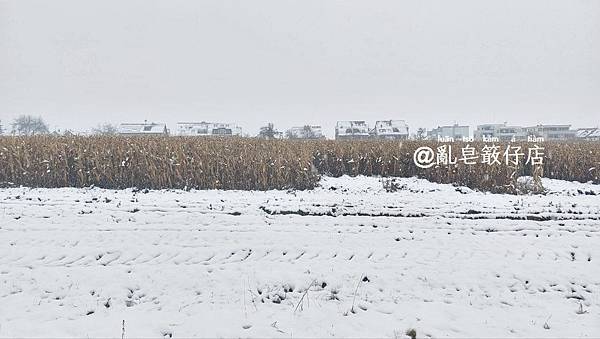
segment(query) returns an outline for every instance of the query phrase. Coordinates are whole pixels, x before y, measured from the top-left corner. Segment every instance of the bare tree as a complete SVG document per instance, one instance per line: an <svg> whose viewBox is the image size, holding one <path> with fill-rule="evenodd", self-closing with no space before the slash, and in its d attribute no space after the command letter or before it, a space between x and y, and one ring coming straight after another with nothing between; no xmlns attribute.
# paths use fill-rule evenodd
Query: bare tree
<svg viewBox="0 0 600 339"><path fill-rule="evenodd" d="M97 127L92 129L92 133L96 135L116 135L118 131L118 127L114 125L109 123L102 123L104 124L99 124Z"/></svg>
<svg viewBox="0 0 600 339"><path fill-rule="evenodd" d="M427 139L427 132L425 128L418 128L416 135L416 139L419 140L423 140Z"/></svg>
<svg viewBox="0 0 600 339"><path fill-rule="evenodd" d="M272 123L268 123L267 126L260 127L260 131L258 137L264 139L275 139L276 137L279 133L276 129L275 131L274 124Z"/></svg>
<svg viewBox="0 0 600 339"><path fill-rule="evenodd" d="M30 115L22 115L16 118L12 124L12 133L20 135L28 135L45 134L49 133L49 128L45 121L40 117L34 117Z"/></svg>
<svg viewBox="0 0 600 339"><path fill-rule="evenodd" d="M315 133L310 125L305 125L303 128L303 137L306 139L314 139L316 138L316 134Z"/></svg>
<svg viewBox="0 0 600 339"><path fill-rule="evenodd" d="M4 132L4 130L1 120L0 121L0 134L1 136Z"/></svg>

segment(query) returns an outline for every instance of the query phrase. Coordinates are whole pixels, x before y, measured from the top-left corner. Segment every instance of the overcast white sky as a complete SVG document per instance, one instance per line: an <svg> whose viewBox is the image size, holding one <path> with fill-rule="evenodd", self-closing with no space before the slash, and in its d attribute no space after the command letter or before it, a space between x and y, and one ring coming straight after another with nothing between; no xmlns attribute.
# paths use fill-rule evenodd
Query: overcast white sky
<svg viewBox="0 0 600 339"><path fill-rule="evenodd" d="M455 122L472 125L507 121L514 124L571 123L576 127L600 125L600 0L438 1L279 1L168 0L162 1L0 0L0 120L6 125L18 114L42 115L53 127L84 130L102 122L166 121L173 130L177 121L213 121L236 122L253 135L262 124L271 121L281 128L309 123L322 124L330 137L336 120L406 119L413 131L420 126L429 128Z"/></svg>

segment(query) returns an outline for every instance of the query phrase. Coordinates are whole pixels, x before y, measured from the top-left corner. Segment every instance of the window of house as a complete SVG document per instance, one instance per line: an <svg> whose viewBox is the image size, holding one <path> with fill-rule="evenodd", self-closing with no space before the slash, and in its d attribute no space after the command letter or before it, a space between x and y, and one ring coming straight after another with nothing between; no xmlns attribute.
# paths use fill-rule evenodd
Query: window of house
<svg viewBox="0 0 600 339"><path fill-rule="evenodd" d="M212 130L212 134L215 135L231 135L232 133L231 129L221 128L216 128Z"/></svg>

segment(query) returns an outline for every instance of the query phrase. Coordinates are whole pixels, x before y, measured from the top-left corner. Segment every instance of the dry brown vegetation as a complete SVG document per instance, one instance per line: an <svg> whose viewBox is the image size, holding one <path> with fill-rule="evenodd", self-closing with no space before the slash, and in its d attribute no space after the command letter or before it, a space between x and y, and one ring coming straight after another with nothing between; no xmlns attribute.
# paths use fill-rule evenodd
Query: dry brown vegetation
<svg viewBox="0 0 600 339"><path fill-rule="evenodd" d="M413 161L413 151L421 146L437 147L437 142L415 141L319 141L266 140L238 138L148 137L67 137L38 136L34 137L0 137L0 184L4 186L20 185L34 187L80 187L95 186L107 188L136 187L140 188L225 189L259 190L274 189L310 189L317 185L320 174L336 176L349 175L420 177L436 182L451 183L494 192L516 192L516 178L521 175L533 175L534 169L523 160L515 169L504 164L491 166L479 162L475 165L437 166L427 169L418 168ZM534 171L550 178L600 183L600 143L588 142L547 142L542 144L545 153L544 166ZM463 144L454 143L453 148L456 156ZM470 143L479 151L484 143ZM531 145L523 143L524 150ZM505 144L499 144L504 150Z"/></svg>
<svg viewBox="0 0 600 339"><path fill-rule="evenodd" d="M351 142L319 141L312 146L315 151L314 162L319 172L334 176L347 175L370 175L408 177L415 176L428 179L433 182L456 184L487 191L517 193L516 180L519 176L540 174L545 177L573 181L600 183L600 142L546 142L538 144L544 148L544 165L537 169L526 163L527 150L534 144L525 142L509 144L513 146L520 146L525 154L517 167L506 165L503 155L500 155L501 164L492 166L479 162L474 165L465 165L460 162L456 165L441 165L426 169L419 168L414 164L413 157L414 152L418 147L427 146L435 150L437 146L451 144L432 141L371 141ZM460 157L461 148L467 143L457 142L451 143L454 156ZM469 144L479 152L485 145L492 145L492 143L474 142ZM502 153L509 143L496 143Z"/></svg>
<svg viewBox="0 0 600 339"><path fill-rule="evenodd" d="M162 188L229 189L258 190L294 188L305 189L314 187L319 175L310 171L310 151L290 144L265 142L260 140L235 138L227 139L192 138L178 137L55 137L42 136L38 137L4 137L0 139L0 182L36 187L84 187L92 185L107 188L121 188L132 187L157 189Z"/></svg>

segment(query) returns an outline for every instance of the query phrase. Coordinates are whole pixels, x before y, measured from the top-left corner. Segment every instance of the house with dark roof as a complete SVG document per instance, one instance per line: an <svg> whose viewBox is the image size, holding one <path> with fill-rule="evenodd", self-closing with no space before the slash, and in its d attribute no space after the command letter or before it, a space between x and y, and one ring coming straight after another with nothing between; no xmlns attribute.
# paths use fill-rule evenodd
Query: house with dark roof
<svg viewBox="0 0 600 339"><path fill-rule="evenodd" d="M352 121L338 121L336 125L335 132L335 140L357 140L368 139L370 136L370 132L369 127L366 121L362 120L356 120Z"/></svg>
<svg viewBox="0 0 600 339"><path fill-rule="evenodd" d="M378 139L394 139L398 140L407 139L409 135L409 130L408 126L404 120L379 120L381 121L376 121L374 129L370 132L372 137Z"/></svg>

